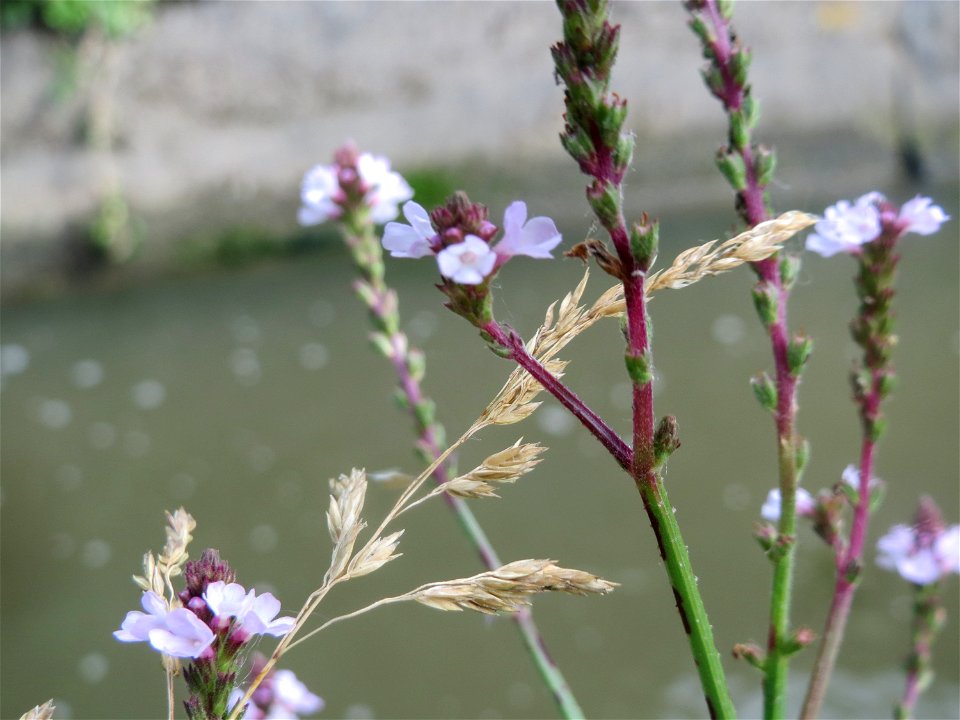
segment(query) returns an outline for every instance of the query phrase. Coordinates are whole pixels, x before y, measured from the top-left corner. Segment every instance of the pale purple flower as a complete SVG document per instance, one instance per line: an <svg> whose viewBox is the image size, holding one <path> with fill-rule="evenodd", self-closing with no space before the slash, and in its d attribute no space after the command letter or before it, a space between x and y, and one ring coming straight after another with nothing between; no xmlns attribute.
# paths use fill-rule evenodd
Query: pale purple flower
<svg viewBox="0 0 960 720"><path fill-rule="evenodd" d="M859 251L860 246L877 238L882 230L884 223L893 222L900 228L900 234L911 232L923 235L933 234L938 231L943 222L950 219L940 206L933 205L930 198L919 195L902 206L897 216L893 217L893 209L888 205L885 197L878 192L870 192L853 203L842 201L826 209L824 216L815 226L815 232L806 239L806 248L825 257L829 257L840 252L854 253Z"/></svg>
<svg viewBox="0 0 960 720"><path fill-rule="evenodd" d="M301 187L301 197L302 205L298 212L298 222L302 225L316 225L339 217L342 211L336 201L342 198L342 193L340 189L336 165L319 165L306 172Z"/></svg>
<svg viewBox="0 0 960 720"><path fill-rule="evenodd" d="M878 204L884 201L884 196L877 192L871 192L861 197L854 203L843 200L825 210L824 216L815 226L815 232L806 238L806 249L817 253L824 257L830 257L840 252L857 252L860 246L875 239L881 232L881 219Z"/></svg>
<svg viewBox="0 0 960 720"><path fill-rule="evenodd" d="M240 584L217 581L208 584L203 597L216 618L215 622L227 624L230 618L235 618L237 626L252 635L263 634L283 636L293 629L295 622L293 617L275 618L281 607L280 602L270 593L264 593L257 597L255 590L246 591Z"/></svg>
<svg viewBox="0 0 960 720"><path fill-rule="evenodd" d="M281 705L297 714L308 714L320 711L324 705L323 699L311 692L296 676L291 670L282 669L275 672L273 677L274 703Z"/></svg>
<svg viewBox="0 0 960 720"><path fill-rule="evenodd" d="M551 251L563 240L552 219L542 216L533 218L527 221L527 205L522 201L515 201L508 206L504 213L503 227L504 235L494 249L497 255L505 259L515 255L523 255L541 259L552 258Z"/></svg>
<svg viewBox="0 0 960 720"><path fill-rule="evenodd" d="M271 593L264 593L257 597L251 589L252 602L243 615L238 617L240 627L252 634L265 635L272 635L278 637L284 636L294 628L296 620L293 616L276 617L282 605Z"/></svg>
<svg viewBox="0 0 960 720"><path fill-rule="evenodd" d="M413 197L413 190L403 177L398 173L391 171L389 160L385 157L362 153L356 165L363 183L370 188L365 198L371 207L371 218L378 225L398 217L398 206Z"/></svg>
<svg viewBox="0 0 960 720"><path fill-rule="evenodd" d="M897 525L877 541L878 556L876 562L880 567L895 571L909 582L920 585L930 584L951 573L960 573L960 526L954 525L935 534L924 533L917 528L904 525Z"/></svg>
<svg viewBox="0 0 960 720"><path fill-rule="evenodd" d="M387 158L364 153L357 158L356 167L362 186L366 191L364 201L370 208L372 220L379 225L398 216L398 206L413 196L413 191L407 182L397 173L390 170L390 164ZM301 225L312 225L338 218L342 213L341 205L346 196L340 185L342 168L336 164L316 166L306 173L301 188L302 205L298 213L298 219Z"/></svg>
<svg viewBox="0 0 960 720"><path fill-rule="evenodd" d="M504 212L503 236L494 248L478 235L469 234L462 240L438 249L442 244L426 210L412 200L403 206L403 213L409 224L390 222L385 226L382 242L383 246L394 257L416 258L436 254L441 275L460 284L474 285L481 284L501 265L514 255L524 255L536 258L552 258L551 251L563 240L554 222L546 217L537 217L527 220L527 207L523 201L514 201ZM496 228L486 223L492 235ZM450 242L449 236L445 234L446 242Z"/></svg>
<svg viewBox="0 0 960 720"><path fill-rule="evenodd" d="M477 285L482 283L486 277L494 268L498 256L485 241L473 235L467 235L462 242L446 247L437 255L437 259L441 275L461 284Z"/></svg>
<svg viewBox="0 0 960 720"><path fill-rule="evenodd" d="M321 711L325 704L323 699L311 692L297 677L291 670L282 669L270 672L254 693L244 715L245 720L278 720L282 719L297 720L301 714L312 714ZM231 692L228 702L228 708L235 705L243 698L244 690L235 687ZM255 660L251 676L258 671L258 665Z"/></svg>
<svg viewBox="0 0 960 720"><path fill-rule="evenodd" d="M165 625L151 630L149 634L149 641L152 647L166 655L183 658L197 658L213 643L215 636L213 631L191 611L185 608L176 608L167 614Z"/></svg>
<svg viewBox="0 0 960 720"><path fill-rule="evenodd" d="M197 658L213 643L215 636L213 631L190 610L183 608L169 609L165 601L155 593L148 591L143 594L141 605L147 613L132 611L128 613L119 630L114 632L114 637L121 642L148 642L156 650L170 656Z"/></svg>
<svg viewBox="0 0 960 720"><path fill-rule="evenodd" d="M779 521L781 513L781 492L778 487L769 491L768 495L761 509L761 516L766 520L770 522L775 522ZM803 488L797 488L796 493L796 512L798 516L803 517L812 516L816 506L816 501L808 491Z"/></svg>
<svg viewBox="0 0 960 720"><path fill-rule="evenodd" d="M433 254L431 241L437 234L432 225L427 211L420 205L411 201L404 204L402 212L410 225L394 222L386 223L382 240L383 247L394 257L409 258L418 258Z"/></svg>
<svg viewBox="0 0 960 720"><path fill-rule="evenodd" d="M167 604L162 598L152 591L143 592L141 600L141 605L146 612L134 611L128 612L119 630L113 633L114 637L121 642L145 642L149 640L149 630L164 626L168 610Z"/></svg>
<svg viewBox="0 0 960 720"><path fill-rule="evenodd" d="M898 216L898 221L906 226L904 232L912 232L922 235L929 235L935 233L945 221L950 219L940 206L932 205L932 198L917 195L917 197L904 203Z"/></svg>
<svg viewBox="0 0 960 720"><path fill-rule="evenodd" d="M859 493L860 487L860 481L861 477L859 468L856 465L850 464L843 470L841 477L842 481ZM870 478L868 487L871 492L881 485L882 481L875 476Z"/></svg>

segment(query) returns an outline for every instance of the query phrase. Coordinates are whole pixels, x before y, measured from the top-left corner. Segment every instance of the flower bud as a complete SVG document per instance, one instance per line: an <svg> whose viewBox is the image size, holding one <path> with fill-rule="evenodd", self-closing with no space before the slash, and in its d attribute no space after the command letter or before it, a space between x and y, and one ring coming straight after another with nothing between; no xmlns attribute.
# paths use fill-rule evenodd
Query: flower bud
<svg viewBox="0 0 960 720"><path fill-rule="evenodd" d="M604 226L613 226L617 221L620 211L621 200L619 187L610 183L601 184L597 180L587 189L587 198L593 211Z"/></svg>
<svg viewBox="0 0 960 720"><path fill-rule="evenodd" d="M788 365L791 373L795 376L799 376L813 349L813 343L812 339L798 335L788 344L787 357Z"/></svg>
<svg viewBox="0 0 960 720"><path fill-rule="evenodd" d="M677 421L674 416L664 416L661 420L655 432L653 445L654 451L655 462L657 466L662 465L673 452L680 447L681 443L679 439L679 434Z"/></svg>
<svg viewBox="0 0 960 720"><path fill-rule="evenodd" d="M768 411L775 412L777 408L778 400L778 391L773 381L766 372L762 372L750 379L751 387L759 403Z"/></svg>
<svg viewBox="0 0 960 720"><path fill-rule="evenodd" d="M773 150L765 146L760 145L755 148L754 167L755 174L758 184L765 187L771 183L776 166L776 155Z"/></svg>
<svg viewBox="0 0 960 720"><path fill-rule="evenodd" d="M734 51L730 59L730 67L733 78L737 85L741 87L745 86L747 82L748 72L752 58L751 52L743 47ZM745 119L749 128L755 127L754 117L750 114L746 114Z"/></svg>
<svg viewBox="0 0 960 720"><path fill-rule="evenodd" d="M742 157L738 154L722 149L720 149L716 156L715 161L718 168L733 188L738 191L742 191L746 189L747 185L746 178L746 168Z"/></svg>
<svg viewBox="0 0 960 720"><path fill-rule="evenodd" d="M643 386L652 381L653 377L652 366L652 358L648 352L641 355L636 355L629 353L625 354L625 362L629 377L634 384Z"/></svg>
<svg viewBox="0 0 960 720"><path fill-rule="evenodd" d="M780 276L782 285L788 290L792 288L799 273L802 262L800 256L784 253L782 251L779 267Z"/></svg>
<svg viewBox="0 0 960 720"><path fill-rule="evenodd" d="M651 267L657 256L659 236L659 221L649 222L648 216L644 213L639 224L635 224L631 229L630 236L631 253L638 266L645 271Z"/></svg>
<svg viewBox="0 0 960 720"><path fill-rule="evenodd" d="M771 283L761 282L754 287L752 292L755 307L761 320L765 327L769 327L775 323L777 319L778 309L778 299L776 289Z"/></svg>

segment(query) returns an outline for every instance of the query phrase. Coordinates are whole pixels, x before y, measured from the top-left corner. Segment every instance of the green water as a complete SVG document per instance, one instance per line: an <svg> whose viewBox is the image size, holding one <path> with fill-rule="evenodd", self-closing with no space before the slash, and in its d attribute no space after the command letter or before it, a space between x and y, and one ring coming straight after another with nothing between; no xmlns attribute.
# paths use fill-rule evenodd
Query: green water
<svg viewBox="0 0 960 720"><path fill-rule="evenodd" d="M10 304L3 309L2 596L2 717L13 717L51 696L65 718L150 718L165 714L159 658L143 646L121 645L110 636L140 596L130 579L146 550L163 545L163 511L184 504L198 520L193 551L214 545L234 564L241 582L274 591L291 614L319 582L329 558L326 479L354 467L416 469L408 421L389 400L393 379L385 363L365 346L367 318L349 291L350 265L344 250L334 247L296 261L213 274L177 276L106 292L80 291L53 300ZM520 436L551 447L542 465L496 499L473 506L504 560L546 556L623 584L604 598L541 597L534 614L585 710L592 717L701 717L706 713L638 493L586 433L549 401L523 425L489 432L462 450L460 467L470 467ZM658 379L657 410L679 417L683 447L672 459L667 479L742 716L755 716L761 708L757 673L725 654L737 642L764 640L770 571L749 532L776 472L771 421L753 399L746 380L772 363L750 300L751 274L744 270L657 297L652 306ZM325 717L552 717L556 714L509 621L397 605L335 627L289 654L288 665L328 703ZM938 237L905 240L898 302L900 345L894 353L902 385L889 405L890 433L881 446L877 473L890 483L887 501L875 517L871 536L911 518L918 493L932 493L952 523L958 520L958 225L954 219ZM812 442L813 455L804 483L811 490L833 483L858 452L858 427L846 377L854 349L845 328L856 307L851 283L852 260L807 258L791 306L792 326L816 338L816 350L800 391L800 429ZM406 332L429 357L426 385L451 436L467 428L511 368L486 350L469 326L443 309L429 262L390 261L388 278L400 291ZM910 591L902 581L871 566L862 585L825 712L830 716L887 717L903 686L898 666L907 649ZM477 573L479 562L440 502L405 517L402 560L336 591L319 611L324 619L428 581ZM625 434L629 423L628 395L616 323L591 329L563 354L573 361L567 379L574 389ZM579 281L580 263L516 260L501 274L497 314L529 336L548 304ZM920 717L958 716L958 582L950 577L944 597L951 616L935 651L938 678L919 706ZM824 545L806 528L801 535L794 622L821 628L833 571ZM732 223L725 208L708 217L680 211L663 217L662 263L689 244L722 234ZM554 213L569 241L587 237L585 215L578 204L573 218ZM395 491L372 489L365 515L380 518ZM795 709L814 653L808 650L795 660ZM958 218L955 187L935 196ZM589 299L610 284L595 271Z"/></svg>

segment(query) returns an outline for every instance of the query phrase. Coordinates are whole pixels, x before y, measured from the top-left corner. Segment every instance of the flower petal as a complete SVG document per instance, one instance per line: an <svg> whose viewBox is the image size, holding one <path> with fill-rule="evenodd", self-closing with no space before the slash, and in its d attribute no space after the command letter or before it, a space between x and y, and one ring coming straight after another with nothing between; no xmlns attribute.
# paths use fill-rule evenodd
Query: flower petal
<svg viewBox="0 0 960 720"><path fill-rule="evenodd" d="M924 235L934 234L946 220L950 219L940 206L932 206L932 198L919 196L903 204L898 217L901 222L907 222L906 231Z"/></svg>
<svg viewBox="0 0 960 720"><path fill-rule="evenodd" d="M463 242L448 246L437 255L437 260L441 275L460 284L471 285L481 284L493 270L496 264L497 256L485 241L475 236L467 235Z"/></svg>
<svg viewBox="0 0 960 720"><path fill-rule="evenodd" d="M208 647L213 643L215 636L212 630L195 615L191 611L184 608L178 608L168 613L165 627L152 629L149 634L149 640L152 647L165 654L175 657L187 657L196 658Z"/></svg>

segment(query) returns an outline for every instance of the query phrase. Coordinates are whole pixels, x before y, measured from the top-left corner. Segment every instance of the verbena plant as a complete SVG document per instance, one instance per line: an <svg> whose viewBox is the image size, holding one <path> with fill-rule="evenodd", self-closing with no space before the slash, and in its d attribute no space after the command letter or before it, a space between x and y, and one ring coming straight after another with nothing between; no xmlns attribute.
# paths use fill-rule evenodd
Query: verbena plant
<svg viewBox="0 0 960 720"><path fill-rule="evenodd" d="M586 715L550 654L528 606L533 595L549 590L582 595L609 593L617 584L540 558L503 563L468 506L536 468L545 447L519 441L460 474L450 458L469 439L489 426L519 423L536 411L539 393L547 391L591 433L636 487L657 543L710 717L734 717L736 712L692 563L668 494L663 471L680 442L677 419L655 414L652 384L655 369L648 301L660 289L678 289L747 264L757 277L752 297L771 346L773 371L751 379L756 398L773 417L780 482L765 501L753 533L772 564L772 583L766 645L738 644L733 653L760 670L766 718L784 718L790 657L810 644L819 646L801 716L817 717L865 564L869 519L883 493L874 473L877 447L886 429L882 407L894 388L893 306L899 243L907 233L934 234L949 217L928 198L917 197L898 207L876 191L826 209L822 218L796 211L774 214L766 192L775 168L775 153L753 139L760 115L748 81L750 54L733 31L731 3L714 0L686 1L690 26L703 45L705 85L722 104L729 125L715 162L735 192L735 207L745 229L737 236L691 248L657 271L659 223L624 206L622 183L635 155L635 137L624 129L629 105L609 87L620 39L604 0L559 0L563 38L552 49L557 79L565 86L565 124L560 143L587 177L586 200L607 236L567 248L565 254L596 266L616 282L592 303L582 301L588 277L547 310L543 325L527 340L493 314L493 282L502 266L519 257L550 259L562 244L561 232L549 217L529 217L525 202L512 202L497 226L483 206L459 192L431 211L412 201L413 190L386 160L345 144L331 164L314 167L303 180L300 223L338 222L357 269L354 291L369 311L372 344L395 369L400 404L413 418L414 444L426 468L416 477L397 477L404 487L393 507L363 541L366 475L356 468L332 481L327 521L333 547L328 572L295 616L277 618L281 604L270 594L246 590L214 549L190 563L186 551L196 522L183 508L168 516L167 542L161 554L144 556L142 611L130 612L115 635L122 642L144 641L163 654L172 718L175 676L181 671L188 688L186 712L191 719L294 716L319 710L323 702L278 663L287 651L331 625L385 605L413 601L432 608L510 614L562 717ZM788 304L801 259L784 245L798 232L816 224L804 247L823 256L846 255L858 265L854 286L861 303L850 330L863 355L849 373L862 428L858 464L846 468L835 486L812 494L799 486L809 450L797 427L798 390L813 340L789 329ZM397 296L387 283L384 250L399 258L435 258L445 306L475 327L483 344L514 367L507 381L471 426L450 444L421 385L425 371L424 355L402 333ZM487 570L462 578L429 583L324 622L311 624L314 613L334 587L373 572L397 557L403 529L393 529L403 514L438 496L455 514ZM960 571L960 526L946 527L932 498L923 497L913 525L897 525L877 543L879 566L894 570L915 587L913 635L897 717L909 717L932 674L930 648L945 618L938 592L945 576ZM584 402L562 379L566 363L558 354L594 323L612 320L622 324L624 369L632 388L632 424L627 439ZM833 596L822 632L792 625L790 611L798 525L807 520L834 555L836 574ZM243 675L252 639L261 634L281 638L271 656L253 658L251 671ZM32 710L32 717L50 716L49 704ZM401 207L407 223L395 222Z"/></svg>

